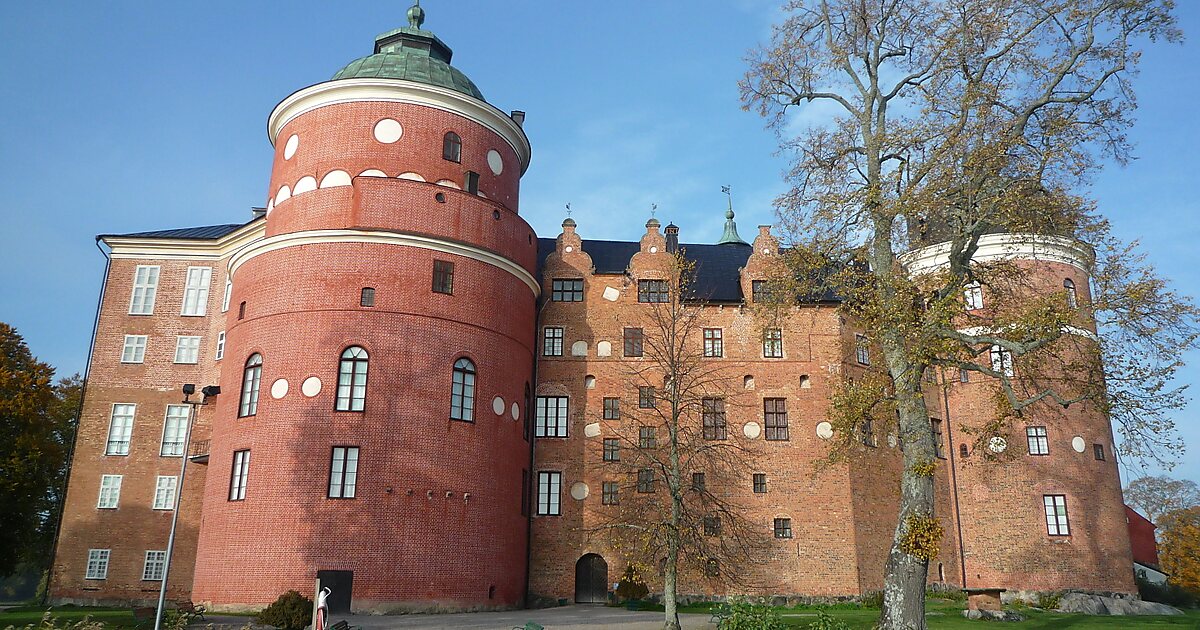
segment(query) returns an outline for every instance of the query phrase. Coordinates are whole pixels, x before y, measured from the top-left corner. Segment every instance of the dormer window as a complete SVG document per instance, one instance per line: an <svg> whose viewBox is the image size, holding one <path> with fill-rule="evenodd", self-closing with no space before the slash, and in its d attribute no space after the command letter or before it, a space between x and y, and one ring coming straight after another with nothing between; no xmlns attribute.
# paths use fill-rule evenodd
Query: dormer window
<svg viewBox="0 0 1200 630"><path fill-rule="evenodd" d="M443 144L443 158L448 161L459 163L461 162L461 151L462 145L460 136L456 133L452 131L445 133Z"/></svg>

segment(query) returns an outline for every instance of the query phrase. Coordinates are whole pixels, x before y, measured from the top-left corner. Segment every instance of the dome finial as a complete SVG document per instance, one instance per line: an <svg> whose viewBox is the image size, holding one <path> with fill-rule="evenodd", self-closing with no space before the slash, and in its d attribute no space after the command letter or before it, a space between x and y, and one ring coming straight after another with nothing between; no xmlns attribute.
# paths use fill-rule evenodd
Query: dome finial
<svg viewBox="0 0 1200 630"><path fill-rule="evenodd" d="M725 216L727 220L725 226L724 232L717 244L739 244L746 245L747 243L738 235L734 218L734 213L732 206L731 187L727 185L721 187L722 192L726 194L728 199L728 208Z"/></svg>
<svg viewBox="0 0 1200 630"><path fill-rule="evenodd" d="M425 13L419 4L419 0L414 0L414 5L407 11L407 16L410 28L420 29L424 22L425 18Z"/></svg>

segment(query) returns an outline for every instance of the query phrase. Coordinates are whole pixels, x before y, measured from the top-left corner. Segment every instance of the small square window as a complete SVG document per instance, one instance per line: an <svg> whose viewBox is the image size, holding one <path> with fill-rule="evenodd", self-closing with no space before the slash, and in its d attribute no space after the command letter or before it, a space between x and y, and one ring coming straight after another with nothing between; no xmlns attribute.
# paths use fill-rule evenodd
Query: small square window
<svg viewBox="0 0 1200 630"><path fill-rule="evenodd" d="M790 518L775 518L773 523L774 527L774 537L778 539L788 539L793 538Z"/></svg>
<svg viewBox="0 0 1200 630"><path fill-rule="evenodd" d="M553 279L551 299L556 302L583 302L583 279Z"/></svg>
<svg viewBox="0 0 1200 630"><path fill-rule="evenodd" d="M603 461L608 461L613 462L620 461L620 444L617 438L605 438L603 441Z"/></svg>
<svg viewBox="0 0 1200 630"><path fill-rule="evenodd" d="M144 335L125 335L121 359L121 363L143 363L145 354L148 336Z"/></svg>
<svg viewBox="0 0 1200 630"><path fill-rule="evenodd" d="M360 306L365 307L375 307L375 289L370 287L364 287L361 289Z"/></svg>
<svg viewBox="0 0 1200 630"><path fill-rule="evenodd" d="M984 304L982 288L978 282L972 282L964 287L964 299L967 310L975 310L983 308Z"/></svg>
<svg viewBox="0 0 1200 630"><path fill-rule="evenodd" d="M638 285L638 303L666 303L669 299L669 293L668 282L664 280L639 280Z"/></svg>
<svg viewBox="0 0 1200 630"><path fill-rule="evenodd" d="M142 580L161 582L164 574L166 553L165 551L157 550L147 550L145 554Z"/></svg>
<svg viewBox="0 0 1200 630"><path fill-rule="evenodd" d="M1097 461L1105 461L1106 459L1104 446L1101 444L1093 444L1093 448L1094 456Z"/></svg>
<svg viewBox="0 0 1200 630"><path fill-rule="evenodd" d="M100 490L97 505L97 509L114 509L118 507L122 480L122 475L102 475L101 479Z"/></svg>
<svg viewBox="0 0 1200 630"><path fill-rule="evenodd" d="M617 482L606 481L602 483L602 505L619 505L619 487Z"/></svg>
<svg viewBox="0 0 1200 630"><path fill-rule="evenodd" d="M1002 374L1007 377L1012 377L1015 373L1012 353L1009 350L998 345L993 345L990 353L992 370Z"/></svg>
<svg viewBox="0 0 1200 630"><path fill-rule="evenodd" d="M656 408L656 389L652 386L643 386L638 388L639 390L639 408L647 409L648 408Z"/></svg>
<svg viewBox="0 0 1200 630"><path fill-rule="evenodd" d="M767 282L764 280L752 280L752 302L759 303L766 301L768 297L767 286Z"/></svg>
<svg viewBox="0 0 1200 630"><path fill-rule="evenodd" d="M563 356L564 332L564 327L547 326L543 330L543 356Z"/></svg>
<svg viewBox="0 0 1200 630"><path fill-rule="evenodd" d="M703 328L703 349L704 357L709 358L718 358L723 356L723 331L719 328Z"/></svg>
<svg viewBox="0 0 1200 630"><path fill-rule="evenodd" d="M692 482L691 487L694 492L704 493L706 490L706 476L704 472L694 472L692 475Z"/></svg>
<svg viewBox="0 0 1200 630"><path fill-rule="evenodd" d="M181 364L194 364L198 363L200 343L202 338L198 336L178 336L176 349L174 359L174 363Z"/></svg>
<svg viewBox="0 0 1200 630"><path fill-rule="evenodd" d="M110 549L90 549L88 553L88 558L86 568L85 579L92 580L104 580L107 576L110 554Z"/></svg>
<svg viewBox="0 0 1200 630"><path fill-rule="evenodd" d="M639 357L643 356L644 332L642 328L623 328L624 338L624 357Z"/></svg>
<svg viewBox="0 0 1200 630"><path fill-rule="evenodd" d="M1049 454L1048 447L1048 439L1047 428L1043 426L1032 426L1026 428L1028 451L1030 455L1044 456Z"/></svg>
<svg viewBox="0 0 1200 630"><path fill-rule="evenodd" d="M433 267L432 292L447 294L453 294L454 263L447 261L435 260Z"/></svg>
<svg viewBox="0 0 1200 630"><path fill-rule="evenodd" d="M651 493L655 492L655 475L653 469L638 469L637 484L637 492L642 493Z"/></svg>
<svg viewBox="0 0 1200 630"><path fill-rule="evenodd" d="M753 492L761 494L767 492L767 475L764 473L753 473Z"/></svg>
<svg viewBox="0 0 1200 630"><path fill-rule="evenodd" d="M619 398L611 397L607 397L603 399L603 419L611 420L620 418Z"/></svg>
<svg viewBox="0 0 1200 630"><path fill-rule="evenodd" d="M719 516L715 515L708 515L703 518L703 533L705 536L714 537L721 535L721 520Z"/></svg>
<svg viewBox="0 0 1200 630"><path fill-rule="evenodd" d="M169 510L174 509L178 478L174 476L158 476L152 505L152 509L159 510Z"/></svg>
<svg viewBox="0 0 1200 630"><path fill-rule="evenodd" d="M970 372L965 368L959 368L959 383L966 383L970 382Z"/></svg>
<svg viewBox="0 0 1200 630"><path fill-rule="evenodd" d="M238 320L244 320L246 313L246 300L239 303Z"/></svg>
<svg viewBox="0 0 1200 630"><path fill-rule="evenodd" d="M655 427L643 426L639 428L639 448L646 449L651 449L656 448L656 431Z"/></svg>

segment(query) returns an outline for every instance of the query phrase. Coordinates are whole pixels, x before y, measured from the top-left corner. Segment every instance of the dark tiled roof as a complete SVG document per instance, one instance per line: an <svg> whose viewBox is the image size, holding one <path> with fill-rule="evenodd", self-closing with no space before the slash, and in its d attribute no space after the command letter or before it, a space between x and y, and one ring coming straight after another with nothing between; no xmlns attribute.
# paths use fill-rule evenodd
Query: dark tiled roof
<svg viewBox="0 0 1200 630"><path fill-rule="evenodd" d="M108 237L137 238L161 238L195 240L209 240L221 238L244 226L244 224L225 224L175 229L119 234L102 234L99 238Z"/></svg>
<svg viewBox="0 0 1200 630"><path fill-rule="evenodd" d="M694 286L697 297L713 302L741 302L743 298L740 282L739 269L745 265L753 250L748 244L680 244L688 259L696 263L696 277ZM593 240L582 240L582 248L592 259L596 274L619 274L625 272L633 255L639 251L641 245L637 242ZM539 238L538 262L539 276L549 254L555 250L557 239Z"/></svg>

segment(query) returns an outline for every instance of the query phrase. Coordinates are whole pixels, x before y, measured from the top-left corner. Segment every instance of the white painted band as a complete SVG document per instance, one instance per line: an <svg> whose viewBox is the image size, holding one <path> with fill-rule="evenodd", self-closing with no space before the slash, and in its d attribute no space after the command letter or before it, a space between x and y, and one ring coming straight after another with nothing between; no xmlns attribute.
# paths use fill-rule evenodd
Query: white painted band
<svg viewBox="0 0 1200 630"><path fill-rule="evenodd" d="M981 237L973 261L982 262L1025 259L1064 263L1075 267L1088 274L1094 260L1094 251L1088 246L1078 241L1062 237L1030 234L989 234ZM944 242L907 252L900 257L911 273L918 274L936 271L948 265L951 243Z"/></svg>
<svg viewBox="0 0 1200 630"><path fill-rule="evenodd" d="M234 277L240 266L249 260L262 254L300 245L345 243L366 244L380 244L412 247L467 257L493 266L508 272L526 284L536 297L540 294L540 286L531 273L516 263L502 256L486 250L459 243L423 236L394 232L355 230L314 230L301 232L281 234L261 239L234 254L229 261L229 277Z"/></svg>
<svg viewBox="0 0 1200 630"><path fill-rule="evenodd" d="M523 130L511 117L485 102L454 90L412 81L397 79L359 78L327 81L300 90L288 96L275 107L268 119L268 135L273 147L280 132L287 123L304 113L326 106L352 102L391 102L419 105L454 113L487 127L505 140L517 154L523 175L528 167L531 155L531 147Z"/></svg>

